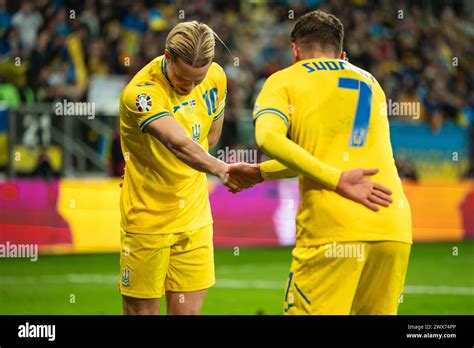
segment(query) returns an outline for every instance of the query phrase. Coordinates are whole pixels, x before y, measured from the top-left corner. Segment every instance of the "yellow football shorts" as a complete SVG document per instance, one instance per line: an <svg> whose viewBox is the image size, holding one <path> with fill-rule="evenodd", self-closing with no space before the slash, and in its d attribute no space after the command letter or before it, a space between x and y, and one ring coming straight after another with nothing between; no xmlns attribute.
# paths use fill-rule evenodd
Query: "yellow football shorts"
<svg viewBox="0 0 474 348"><path fill-rule="evenodd" d="M119 290L122 295L137 298L161 298L167 291L176 292L191 292L206 289L212 286L215 282L213 243L213 230L211 225L189 232L169 234L143 234L131 233L121 230L121 255L120 262L121 278Z"/></svg>
<svg viewBox="0 0 474 348"><path fill-rule="evenodd" d="M311 314L332 315L367 314L397 314L398 306L403 290L411 246L405 243L388 241L378 242L346 242L334 243L312 247L294 247L293 252L293 258L285 293L284 314Z"/></svg>

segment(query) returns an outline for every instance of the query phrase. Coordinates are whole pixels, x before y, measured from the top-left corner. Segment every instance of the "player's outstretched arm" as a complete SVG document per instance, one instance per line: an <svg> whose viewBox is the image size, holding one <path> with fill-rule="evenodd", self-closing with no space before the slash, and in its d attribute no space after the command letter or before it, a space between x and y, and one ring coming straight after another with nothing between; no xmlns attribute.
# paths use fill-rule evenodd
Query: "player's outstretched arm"
<svg viewBox="0 0 474 348"><path fill-rule="evenodd" d="M242 162L230 165L229 172L229 177L238 177L239 179L244 185L242 189L250 188L259 183L263 182L264 180L289 178L296 177L298 174L286 167L276 160L271 160L255 164L251 164ZM235 192L230 190L228 191Z"/></svg>
<svg viewBox="0 0 474 348"><path fill-rule="evenodd" d="M285 166L279 162L275 160L265 161L260 163L260 169L261 175L264 180L279 179L283 179L297 177L298 173Z"/></svg>
<svg viewBox="0 0 474 348"><path fill-rule="evenodd" d="M234 177L230 178L228 174L229 165L222 161L212 156L201 146L188 137L188 136L180 124L170 116L166 116L156 120L146 126L147 132L155 137L165 145L175 156L195 170L213 175L217 177L231 190L237 192L246 185L240 181L239 177Z"/></svg>
<svg viewBox="0 0 474 348"><path fill-rule="evenodd" d="M387 206L392 202L390 190L369 180L367 176L375 174L377 170L368 170L359 169L343 172L326 164L319 160L304 149L286 137L287 130L287 126L284 121L271 115L263 115L256 120L256 138L258 146L267 154L292 170L322 184L329 189L333 190L345 197L362 204L372 210L378 211L378 205Z"/></svg>

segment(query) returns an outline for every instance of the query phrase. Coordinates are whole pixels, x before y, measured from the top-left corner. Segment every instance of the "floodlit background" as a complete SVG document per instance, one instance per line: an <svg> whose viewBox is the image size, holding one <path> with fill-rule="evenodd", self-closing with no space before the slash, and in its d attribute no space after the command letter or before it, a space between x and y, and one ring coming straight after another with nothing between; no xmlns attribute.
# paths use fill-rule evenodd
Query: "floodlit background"
<svg viewBox="0 0 474 348"><path fill-rule="evenodd" d="M220 143L212 153L229 161L237 160L232 154L257 154L258 160L266 160L255 146L251 112L255 98L265 79L274 72L291 64L289 34L297 17L308 11L321 9L339 16L345 27L345 45L350 62L372 73L382 85L388 100L392 142L400 174L413 211L414 244L404 294L401 298L400 314L474 314L474 185L474 16L474 2L466 0L371 1L367 0L192 1L60 0L0 1L0 314L121 314L121 301L117 290L119 278L119 180L124 164L118 131L118 96L128 80L151 59L162 54L167 33L177 22L197 19L210 25L229 48L230 52L218 43L215 61L225 68L228 79L228 93L224 127ZM203 309L204 314L282 314L284 289L291 260L291 246L294 242L294 218L298 205L298 186L295 180L267 182L237 195L228 194L223 186L210 177L209 188L214 219L217 285L210 290ZM36 261L12 256L11 248L26 244L39 247L40 255ZM85 109L69 111L68 105L85 101Z"/></svg>

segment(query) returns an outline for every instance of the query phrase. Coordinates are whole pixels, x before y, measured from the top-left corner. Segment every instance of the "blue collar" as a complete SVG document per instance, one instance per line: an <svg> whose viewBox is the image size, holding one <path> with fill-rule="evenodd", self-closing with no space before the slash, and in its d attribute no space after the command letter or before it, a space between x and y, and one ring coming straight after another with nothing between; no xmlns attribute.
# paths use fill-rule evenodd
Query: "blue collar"
<svg viewBox="0 0 474 348"><path fill-rule="evenodd" d="M164 76L170 85L173 89L175 88L169 78L166 70L167 62L166 57L163 57L162 64L162 72Z"/></svg>

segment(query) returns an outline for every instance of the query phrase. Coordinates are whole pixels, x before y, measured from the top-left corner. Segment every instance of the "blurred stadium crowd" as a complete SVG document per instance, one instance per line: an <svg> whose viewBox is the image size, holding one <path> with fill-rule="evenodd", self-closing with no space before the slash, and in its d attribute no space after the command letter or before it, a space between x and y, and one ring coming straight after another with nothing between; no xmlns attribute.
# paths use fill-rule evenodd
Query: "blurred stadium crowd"
<svg viewBox="0 0 474 348"><path fill-rule="evenodd" d="M390 100L418 102L422 105L420 119L404 118L411 122L429 122L435 132L445 119L467 126L474 121L474 22L473 15L464 9L462 1L450 1L450 7L444 7L442 0L426 7L423 1L411 1L329 0L227 1L223 0L205 1L77 0L56 0L12 1L0 0L0 100L8 97L11 103L28 103L66 98L73 101L87 100L89 76L118 74L131 76L149 61L163 52L165 39L169 29L179 21L196 19L210 25L230 50L218 43L216 61L224 67L228 77L228 94L225 123L221 146L249 146L241 124L248 122L255 97L265 78L274 72L292 64L289 37L295 18L308 11L318 8L339 16L345 27L345 49L351 62L372 73L378 79Z"/></svg>

